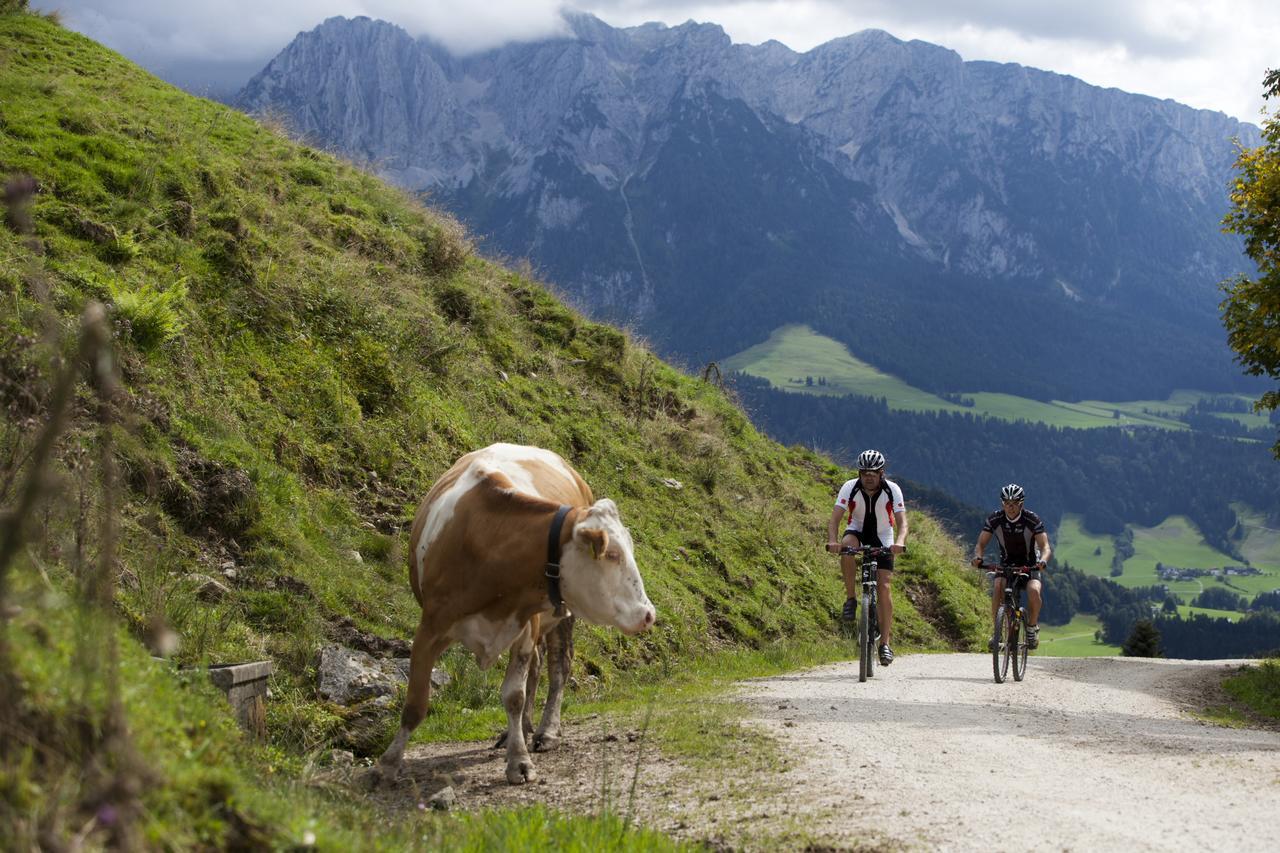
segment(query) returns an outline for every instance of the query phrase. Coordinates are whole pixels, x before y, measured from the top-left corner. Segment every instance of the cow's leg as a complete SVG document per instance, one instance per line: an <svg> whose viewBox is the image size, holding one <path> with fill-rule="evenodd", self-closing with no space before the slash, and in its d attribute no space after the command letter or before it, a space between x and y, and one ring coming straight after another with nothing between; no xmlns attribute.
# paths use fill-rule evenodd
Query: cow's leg
<svg viewBox="0 0 1280 853"><path fill-rule="evenodd" d="M549 688L539 727L533 739L534 751L546 751L554 749L561 743L561 707L564 687L570 677L573 654L573 633L574 617L570 615L559 622L546 636L546 647L545 664L548 674Z"/></svg>
<svg viewBox="0 0 1280 853"><path fill-rule="evenodd" d="M409 682L399 730L391 744L380 758L376 774L381 781L392 781L398 774L402 764L404 750L411 735L426 714L431 690L431 674L435 662L451 641L439 635L429 623L424 613L416 632L411 653Z"/></svg>
<svg viewBox="0 0 1280 853"><path fill-rule="evenodd" d="M510 658L501 691L502 699L508 715L506 778L510 784L520 784L536 780L536 772L529 756L524 729L524 721L526 710L526 686L530 661L535 653L532 625L527 625L510 647Z"/></svg>
<svg viewBox="0 0 1280 853"><path fill-rule="evenodd" d="M534 731L532 720L532 714L545 646L545 641L540 641L534 648L530 661L529 670L526 682L526 692L525 707L522 724L526 739L526 743L532 743ZM497 749L505 747L508 740L508 732L504 729L491 748Z"/></svg>

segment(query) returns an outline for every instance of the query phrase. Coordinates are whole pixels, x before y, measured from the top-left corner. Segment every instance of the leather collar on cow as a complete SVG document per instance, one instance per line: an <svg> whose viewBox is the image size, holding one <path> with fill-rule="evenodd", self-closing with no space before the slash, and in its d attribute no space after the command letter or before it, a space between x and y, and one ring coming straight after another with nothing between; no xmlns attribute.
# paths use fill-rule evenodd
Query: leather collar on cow
<svg viewBox="0 0 1280 853"><path fill-rule="evenodd" d="M560 505L550 526L547 549L548 555L545 573L547 580L548 596L554 609L554 616L561 619L568 614L562 597L560 585L561 576L560 569L560 540L564 521L571 509L568 505Z"/></svg>

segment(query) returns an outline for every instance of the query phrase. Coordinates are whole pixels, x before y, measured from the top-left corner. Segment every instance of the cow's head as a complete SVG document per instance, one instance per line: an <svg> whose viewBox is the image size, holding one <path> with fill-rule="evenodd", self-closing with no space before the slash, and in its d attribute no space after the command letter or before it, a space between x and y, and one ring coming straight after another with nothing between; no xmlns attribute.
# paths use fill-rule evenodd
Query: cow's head
<svg viewBox="0 0 1280 853"><path fill-rule="evenodd" d="M645 592L643 582L635 561L631 535L621 521L616 505L610 499L600 499L576 520L570 544L562 558L563 594L572 612L593 623L614 626L629 634L639 633L654 624L655 610Z"/></svg>

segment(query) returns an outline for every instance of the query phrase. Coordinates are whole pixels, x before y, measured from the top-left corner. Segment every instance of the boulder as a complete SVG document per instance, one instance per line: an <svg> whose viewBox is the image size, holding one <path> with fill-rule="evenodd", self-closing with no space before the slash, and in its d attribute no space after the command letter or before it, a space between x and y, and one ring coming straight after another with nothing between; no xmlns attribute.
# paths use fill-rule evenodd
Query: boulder
<svg viewBox="0 0 1280 853"><path fill-rule="evenodd" d="M322 698L341 705L350 705L377 697L395 697L399 684L408 684L409 658L379 659L361 651L330 643L320 650L317 663L317 691ZM450 681L448 673L435 669L431 674L433 686L442 687Z"/></svg>

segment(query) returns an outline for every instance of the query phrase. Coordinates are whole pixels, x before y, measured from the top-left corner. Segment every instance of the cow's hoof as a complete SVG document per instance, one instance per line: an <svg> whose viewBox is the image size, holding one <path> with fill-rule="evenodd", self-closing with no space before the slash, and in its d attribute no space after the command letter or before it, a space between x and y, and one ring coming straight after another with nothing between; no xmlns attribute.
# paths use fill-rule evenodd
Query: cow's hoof
<svg viewBox="0 0 1280 853"><path fill-rule="evenodd" d="M556 749L560 746L561 738L558 734L548 733L540 733L535 735L532 742L534 751L539 752L548 752Z"/></svg>
<svg viewBox="0 0 1280 853"><path fill-rule="evenodd" d="M513 785L523 784L537 780L537 774L533 764L528 758L523 759L519 759L508 764L506 772L506 776L509 783Z"/></svg>
<svg viewBox="0 0 1280 853"><path fill-rule="evenodd" d="M366 784L372 789L391 786L398 780L401 768L399 763L393 764L380 762L372 767L366 777Z"/></svg>

